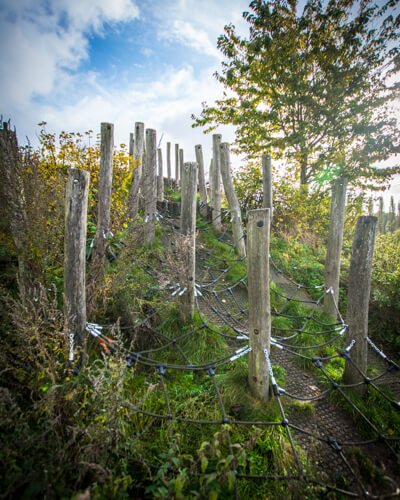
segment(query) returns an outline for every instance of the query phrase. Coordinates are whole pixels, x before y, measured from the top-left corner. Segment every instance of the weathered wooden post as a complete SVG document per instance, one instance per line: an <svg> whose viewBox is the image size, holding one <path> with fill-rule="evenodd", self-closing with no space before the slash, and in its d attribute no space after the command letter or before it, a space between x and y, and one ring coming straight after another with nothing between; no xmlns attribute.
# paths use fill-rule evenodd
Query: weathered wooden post
<svg viewBox="0 0 400 500"><path fill-rule="evenodd" d="M129 168L132 173L133 173L134 163L134 133L130 133L129 138Z"/></svg>
<svg viewBox="0 0 400 500"><path fill-rule="evenodd" d="M157 188L157 200L162 202L164 199L164 185L163 168L162 151L159 147L157 151L158 155L158 167Z"/></svg>
<svg viewBox="0 0 400 500"><path fill-rule="evenodd" d="M137 218L139 207L139 193L144 165L144 154L145 150L144 133L144 123L136 121L135 126L134 153L133 157L134 157L135 168L132 172L132 180L129 195L129 216L133 221Z"/></svg>
<svg viewBox="0 0 400 500"><path fill-rule="evenodd" d="M230 168L230 158L229 143L222 143L220 146L220 161L221 173L225 191L231 212L232 227L233 233L233 238L237 253L241 257L245 257L246 253L243 228L242 224L240 207L233 183Z"/></svg>
<svg viewBox="0 0 400 500"><path fill-rule="evenodd" d="M263 185L263 208L269 208L270 210L271 220L273 213L273 200L272 177L272 166L271 159L270 155L262 155L262 163Z"/></svg>
<svg viewBox="0 0 400 500"><path fill-rule="evenodd" d="M200 198L200 212L203 217L207 217L208 213L206 185L205 184L204 162L202 149L202 145L196 145L195 148L196 161L198 165L198 179Z"/></svg>
<svg viewBox="0 0 400 500"><path fill-rule="evenodd" d="M145 245L150 245L154 243L155 237L155 218L157 197L156 178L156 131L152 129L146 129L146 154L145 167L143 175L144 216L144 241Z"/></svg>
<svg viewBox="0 0 400 500"><path fill-rule="evenodd" d="M183 149L179 149L179 176L181 180L182 178L182 174L184 163L184 153Z"/></svg>
<svg viewBox="0 0 400 500"><path fill-rule="evenodd" d="M110 123L101 123L101 151L99 177L98 202L98 212L97 229L94 247L96 260L103 261L105 253L107 239L110 229L110 220L111 198L112 185L113 165L114 131L114 125Z"/></svg>
<svg viewBox="0 0 400 500"><path fill-rule="evenodd" d="M167 142L167 170L168 186L170 189L171 185L171 142Z"/></svg>
<svg viewBox="0 0 400 500"><path fill-rule="evenodd" d="M26 264L28 264L26 249L27 248L28 222L26 211L26 201L22 176L22 160L18 144L16 132L9 129L9 123L0 121L0 191L1 203L3 210L1 216L1 223L7 221L10 228L18 262L18 266L20 297L23 302L26 298L25 291L28 284L28 270Z"/></svg>
<svg viewBox="0 0 400 500"><path fill-rule="evenodd" d="M212 157L210 161L209 174L209 182L207 192L208 198L210 201L211 204L212 183L213 177L213 161Z"/></svg>
<svg viewBox="0 0 400 500"><path fill-rule="evenodd" d="M270 209L265 209L248 210L247 245L248 287L249 309L249 347L250 345L248 378L250 388L255 397L265 402L268 400L269 388L269 377L268 364L265 356L264 349L270 352L271 323L269 281L269 250L270 228Z"/></svg>
<svg viewBox="0 0 400 500"><path fill-rule="evenodd" d="M367 354L368 316L372 266L377 223L377 218L372 216L362 216L357 219L356 231L353 243L349 277L348 300L346 318L348 326L347 341L355 340L355 343L350 352L352 360L364 374L366 374L367 364ZM358 371L353 365L350 360L346 360L343 379L346 384L354 384L364 380ZM361 386L361 391L365 390L365 386Z"/></svg>
<svg viewBox="0 0 400 500"><path fill-rule="evenodd" d="M193 319L194 311L194 297L195 275L195 240L196 218L197 169L197 163L185 163L182 170L181 189L181 233L186 236L183 241L185 248L185 263L184 274L181 285L185 291L180 297L180 315L184 321L189 321Z"/></svg>
<svg viewBox="0 0 400 500"><path fill-rule="evenodd" d="M333 182L332 189L330 220L328 241L325 265L325 288L332 291L325 295L323 308L325 312L331 316L336 318L337 314L336 303L338 306L339 300L339 289L340 267L343 237L344 222L345 218L346 197L347 179L343 178L338 178Z"/></svg>
<svg viewBox="0 0 400 500"><path fill-rule="evenodd" d="M175 144L175 176L176 186L178 186L179 180L179 144Z"/></svg>
<svg viewBox="0 0 400 500"><path fill-rule="evenodd" d="M64 300L65 330L69 336L69 361L72 366L78 367L84 362L86 338L86 303L85 280L86 252L87 212L89 184L90 176L88 172L75 168L71 168L68 175L66 190L65 232L64 249Z"/></svg>
<svg viewBox="0 0 400 500"><path fill-rule="evenodd" d="M221 138L222 138L220 134L213 134L213 163L211 185L211 197L212 219L213 226L217 231L221 231L221 208L220 185L220 150Z"/></svg>

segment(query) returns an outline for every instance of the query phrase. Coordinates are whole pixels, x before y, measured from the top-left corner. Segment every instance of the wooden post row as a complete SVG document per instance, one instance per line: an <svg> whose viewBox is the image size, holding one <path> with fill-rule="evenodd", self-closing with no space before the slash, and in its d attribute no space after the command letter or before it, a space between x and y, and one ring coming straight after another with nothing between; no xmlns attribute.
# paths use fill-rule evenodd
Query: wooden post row
<svg viewBox="0 0 400 500"><path fill-rule="evenodd" d="M240 257L245 257L246 253L243 228L242 224L240 207L233 183L230 168L230 160L229 143L222 143L220 146L220 161L221 173L225 192L231 212L232 227L233 233L233 238L236 251Z"/></svg>
<svg viewBox="0 0 400 500"><path fill-rule="evenodd" d="M90 176L88 172L75 168L71 168L68 175L66 191L65 218L64 263L64 300L65 330L69 336L69 361L72 367L79 366L84 362L86 338L86 303L85 280L86 251L87 214L89 183Z"/></svg>
<svg viewBox="0 0 400 500"><path fill-rule="evenodd" d="M114 134L114 125L110 123L101 123L101 152L99 178L98 203L98 212L97 229L94 247L96 257L99 261L103 261L105 255L106 243L110 228L111 191L112 189L113 162Z"/></svg>
<svg viewBox="0 0 400 500"><path fill-rule="evenodd" d="M201 145L195 145L195 151L196 161L198 165L198 179L200 198L200 212L203 217L207 217L208 213L208 208L207 204L208 202L205 182L204 163L202 147Z"/></svg>
<svg viewBox="0 0 400 500"><path fill-rule="evenodd" d="M251 350L249 354L248 380L250 388L255 397L264 402L268 401L269 387L269 369L264 350L270 351L271 321L269 281L269 251L270 229L270 209L266 208L248 211L247 245L248 286L249 308L249 346Z"/></svg>
<svg viewBox="0 0 400 500"><path fill-rule="evenodd" d="M185 291L180 298L180 315L184 321L189 321L193 319L194 311L195 264L195 246L196 212L197 174L197 163L185 163L182 170L181 187L181 233L188 237L186 241L187 246L185 272L186 274L181 285Z"/></svg>
<svg viewBox="0 0 400 500"><path fill-rule="evenodd" d="M367 354L368 316L373 256L377 224L377 218L372 216L362 216L357 219L355 236L353 242L352 253L349 276L348 300L346 317L346 321L348 325L347 341L355 341L350 351L352 361L356 364L363 374L366 374L367 364ZM350 360L346 360L343 379L346 384L356 384L364 380L362 376ZM358 389L362 392L366 389L366 384Z"/></svg>

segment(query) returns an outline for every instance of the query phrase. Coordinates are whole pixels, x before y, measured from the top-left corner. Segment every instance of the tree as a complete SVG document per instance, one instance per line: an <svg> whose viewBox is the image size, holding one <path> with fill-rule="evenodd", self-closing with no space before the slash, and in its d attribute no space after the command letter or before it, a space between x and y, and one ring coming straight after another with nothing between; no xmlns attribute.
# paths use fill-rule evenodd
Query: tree
<svg viewBox="0 0 400 500"><path fill-rule="evenodd" d="M400 84L391 82L400 69L400 55L396 42L399 38L400 16L394 17L393 12L398 0L389 0L380 8L370 0L332 0L326 1L308 0L300 15L298 0L254 0L249 4L253 12L244 12L243 16L249 24L250 32L248 39L238 37L232 24L225 27L225 34L218 38L218 47L226 58L222 65L222 72L214 75L225 88L223 97L210 107L205 102L200 117L193 116L195 126L207 126L206 132L215 129L218 124L232 124L236 126L236 149L253 157L272 150L275 157L284 158L304 185L316 178L330 180L341 175L361 181L372 176L384 178L400 169L375 170L371 165L400 150L400 138L396 120L388 108L392 100L399 96Z"/></svg>

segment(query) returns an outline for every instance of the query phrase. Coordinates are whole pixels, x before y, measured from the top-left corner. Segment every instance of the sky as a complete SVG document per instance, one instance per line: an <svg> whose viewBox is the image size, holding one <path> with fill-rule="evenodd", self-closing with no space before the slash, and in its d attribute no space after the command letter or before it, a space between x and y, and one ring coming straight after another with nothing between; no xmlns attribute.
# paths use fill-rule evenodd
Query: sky
<svg viewBox="0 0 400 500"><path fill-rule="evenodd" d="M83 132L90 129L99 133L101 121L114 123L115 144L129 143L129 133L134 131L135 122L145 122L145 127L157 130L157 137L165 155L166 142L179 143L185 153L185 161L195 161L194 145L202 144L207 168L211 157L212 135L204 135L201 130L191 128L191 115L200 113L204 100L211 105L223 92L213 75L220 68L222 58L217 48L217 39L226 24L233 23L241 35L247 34L247 24L242 18L243 11L248 10L249 0L0 0L0 66L3 70L0 80L0 112L15 125L20 145L25 145L27 136L34 145L40 130L37 123L47 121L47 132ZM233 127L222 127L217 131L223 135L223 141L234 141ZM392 191L400 202L400 179L396 179Z"/></svg>

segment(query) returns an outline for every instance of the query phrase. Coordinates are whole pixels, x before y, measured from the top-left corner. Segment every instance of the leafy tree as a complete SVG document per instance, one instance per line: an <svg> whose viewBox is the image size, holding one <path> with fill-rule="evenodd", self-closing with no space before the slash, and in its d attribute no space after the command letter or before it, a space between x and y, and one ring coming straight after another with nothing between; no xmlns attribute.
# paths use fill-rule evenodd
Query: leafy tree
<svg viewBox="0 0 400 500"><path fill-rule="evenodd" d="M213 130L219 124L236 124L236 149L253 157L272 150L275 157L286 159L303 186L314 179L329 180L340 175L360 180L374 176L382 178L397 171L398 167L378 171L371 167L374 162L386 159L391 154L400 150L400 137L396 121L389 108L391 101L399 96L400 84L390 84L400 69L399 49L396 43L399 37L400 17L393 14L398 0L388 0L381 8L369 0L332 0L326 1L308 0L301 13L298 0L253 0L250 4L251 12L244 12L243 17L249 24L250 33L248 38L240 38L232 24L225 27L225 34L219 37L218 46L225 57L221 73L215 73L217 80L225 86L223 97L210 107L205 102L200 117L193 116L195 126L207 126L206 132Z"/></svg>

